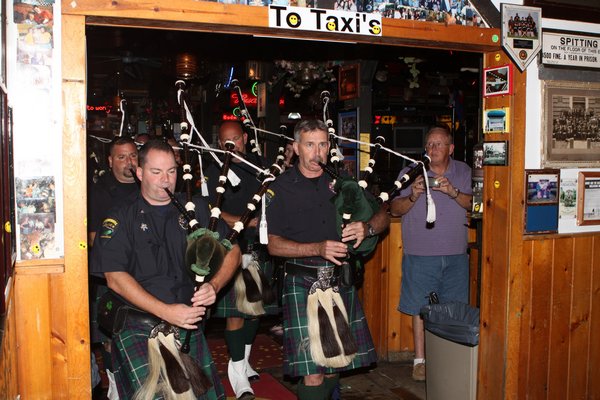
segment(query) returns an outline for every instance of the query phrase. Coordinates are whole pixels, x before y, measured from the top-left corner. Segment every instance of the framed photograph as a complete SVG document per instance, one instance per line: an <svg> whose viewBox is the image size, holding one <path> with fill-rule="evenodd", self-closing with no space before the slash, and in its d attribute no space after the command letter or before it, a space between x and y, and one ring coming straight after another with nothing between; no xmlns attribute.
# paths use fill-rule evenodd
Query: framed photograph
<svg viewBox="0 0 600 400"><path fill-rule="evenodd" d="M528 64L534 59L541 49L541 29L542 17L541 8L535 7L530 7L503 3L501 6L501 21L502 45L504 49L521 71L524 71Z"/></svg>
<svg viewBox="0 0 600 400"><path fill-rule="evenodd" d="M512 77L511 66L508 64L503 66L488 68L484 68L483 81L484 79L483 90L483 96L486 97L502 95L508 95L512 93Z"/></svg>
<svg viewBox="0 0 600 400"><path fill-rule="evenodd" d="M542 141L543 145L542 158L542 164L544 168L589 168L600 167L600 122L598 118L600 114L600 82L590 82L545 81L543 85Z"/></svg>
<svg viewBox="0 0 600 400"><path fill-rule="evenodd" d="M489 142L483 142L483 166L504 166L508 165L508 141L491 141Z"/></svg>
<svg viewBox="0 0 600 400"><path fill-rule="evenodd" d="M528 205L551 204L557 204L559 200L559 190L560 174L559 170L526 170L526 202Z"/></svg>
<svg viewBox="0 0 600 400"><path fill-rule="evenodd" d="M510 109L507 107L501 107L503 108L488 109L484 110L483 115L483 133L508 133L510 130Z"/></svg>
<svg viewBox="0 0 600 400"><path fill-rule="evenodd" d="M579 172L578 176L577 203L577 225L600 225L600 172Z"/></svg>
<svg viewBox="0 0 600 400"><path fill-rule="evenodd" d="M339 67L339 77L338 81L339 87L338 86L339 94L339 100L347 100L351 99L358 98L359 94L360 81L359 68L359 64L353 64Z"/></svg>
<svg viewBox="0 0 600 400"><path fill-rule="evenodd" d="M342 137L354 140L358 139L359 131L359 112L358 108L352 110L339 112L338 117L338 135ZM340 150L344 158L343 162L345 170L352 176L357 176L357 170L358 166L357 159L357 145L355 142L345 141L342 138L339 142Z"/></svg>

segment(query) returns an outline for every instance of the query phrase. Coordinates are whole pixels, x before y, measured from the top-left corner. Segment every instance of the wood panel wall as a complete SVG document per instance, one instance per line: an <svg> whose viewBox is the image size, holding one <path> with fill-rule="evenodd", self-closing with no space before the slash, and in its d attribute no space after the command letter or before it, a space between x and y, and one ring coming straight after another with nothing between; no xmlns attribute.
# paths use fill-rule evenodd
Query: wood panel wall
<svg viewBox="0 0 600 400"><path fill-rule="evenodd" d="M518 398L553 399L600 399L600 252L600 238L597 234L580 236L547 238L540 240L526 240L523 245L523 263L519 272L521 276L519 286L514 288L517 293L509 297L522 300L511 309L521 311L508 314L509 325L518 318L519 331L513 335L519 338L519 353L515 355L514 360L517 389L509 392Z"/></svg>
<svg viewBox="0 0 600 400"><path fill-rule="evenodd" d="M380 241L373 255L365 264L365 278L361 292L364 312L380 359L389 360L402 359L412 356L406 353L414 351L412 327L412 317L397 311L399 301L402 272L401 267L402 249L401 226L399 218L393 218L389 231Z"/></svg>
<svg viewBox="0 0 600 400"><path fill-rule="evenodd" d="M82 399L91 398L91 386L89 330L86 210L85 99L85 17L62 16L63 76L62 89L64 109L63 124L63 200L66 212L62 223L64 227L64 258L17 262L14 275L14 295L16 343L9 351L16 351L18 359L18 392L23 400L62 399Z"/></svg>
<svg viewBox="0 0 600 400"><path fill-rule="evenodd" d="M526 75L513 68L515 77L513 95L485 99L483 109L510 106L512 125L509 133L488 135L485 140L507 140L509 144L510 167L485 167L483 238L482 294L481 299L481 337L479 349L478 399L600 399L600 334L597 329L600 324L600 234L535 236L523 234L525 210L525 126L527 115L519 110L525 110ZM484 61L486 66L502 65L511 62L504 53L488 53Z"/></svg>
<svg viewBox="0 0 600 400"><path fill-rule="evenodd" d="M6 312L3 322L3 328L1 345L0 349L1 353L0 362L0 398L5 399L15 399L18 394L17 365L17 352L16 315L14 305L14 279L11 279L8 284L6 290L7 295L5 304L6 306Z"/></svg>

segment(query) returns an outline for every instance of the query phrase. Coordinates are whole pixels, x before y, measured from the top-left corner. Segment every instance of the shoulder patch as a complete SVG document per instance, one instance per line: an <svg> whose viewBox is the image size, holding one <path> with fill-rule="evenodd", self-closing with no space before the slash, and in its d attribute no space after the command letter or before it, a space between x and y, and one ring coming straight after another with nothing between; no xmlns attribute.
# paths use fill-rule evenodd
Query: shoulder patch
<svg viewBox="0 0 600 400"><path fill-rule="evenodd" d="M103 221L102 225L102 229L100 234L100 238L103 239L111 239L118 225L118 221L112 218L107 218Z"/></svg>
<svg viewBox="0 0 600 400"><path fill-rule="evenodd" d="M272 201L275 196L275 192L271 189L268 189L265 194L264 196L265 202L265 207L269 206L270 202Z"/></svg>

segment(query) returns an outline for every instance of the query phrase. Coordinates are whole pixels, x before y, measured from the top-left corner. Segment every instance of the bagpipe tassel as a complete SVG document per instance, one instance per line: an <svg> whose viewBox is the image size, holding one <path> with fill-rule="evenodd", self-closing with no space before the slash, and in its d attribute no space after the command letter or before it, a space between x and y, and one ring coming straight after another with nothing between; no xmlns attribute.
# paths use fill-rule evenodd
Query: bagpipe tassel
<svg viewBox="0 0 600 400"><path fill-rule="evenodd" d="M429 223L434 223L436 220L436 209L435 204L430 193L428 193L427 196L427 209L426 222Z"/></svg>

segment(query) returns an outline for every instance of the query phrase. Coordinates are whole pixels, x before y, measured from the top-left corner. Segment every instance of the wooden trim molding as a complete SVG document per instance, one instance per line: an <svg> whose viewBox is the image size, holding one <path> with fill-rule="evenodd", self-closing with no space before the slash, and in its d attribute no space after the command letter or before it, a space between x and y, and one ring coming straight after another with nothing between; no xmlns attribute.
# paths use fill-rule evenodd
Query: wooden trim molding
<svg viewBox="0 0 600 400"><path fill-rule="evenodd" d="M65 268L64 259L43 259L41 260L33 260L17 261L15 264L15 274L18 275L51 274L59 274L64 273Z"/></svg>
<svg viewBox="0 0 600 400"><path fill-rule="evenodd" d="M500 49L499 35L501 30L494 28L482 28L417 21L383 18L383 37L302 31L296 31L289 29L274 29L268 27L268 8L242 5L226 4L204 1L191 2L186 0L158 1L150 2L145 1L125 0L117 2L100 2L96 0L82 0L75 2L63 1L63 15L86 15L86 24L174 30L199 31L292 38L363 43L472 51L494 51Z"/></svg>

